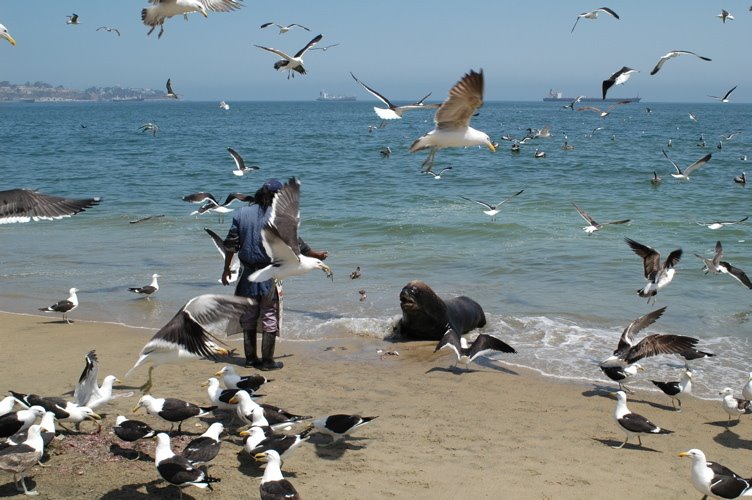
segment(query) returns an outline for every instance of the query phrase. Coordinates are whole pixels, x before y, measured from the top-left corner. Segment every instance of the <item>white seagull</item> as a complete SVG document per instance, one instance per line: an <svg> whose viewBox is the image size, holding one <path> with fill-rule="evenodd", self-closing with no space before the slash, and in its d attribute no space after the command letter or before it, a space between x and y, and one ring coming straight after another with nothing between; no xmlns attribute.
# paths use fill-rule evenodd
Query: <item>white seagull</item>
<svg viewBox="0 0 752 500"><path fill-rule="evenodd" d="M714 255L712 259L707 259L698 254L694 255L703 261L704 266L703 271L707 274L711 272L714 274L727 274L738 281L749 289L752 289L752 282L743 270L740 269L733 266L729 263L721 260L723 256L723 250L721 242L717 241Z"/></svg>
<svg viewBox="0 0 752 500"><path fill-rule="evenodd" d="M327 276L333 280L333 274L330 268L319 259L302 255L299 248L298 231L300 220L299 202L300 194L300 183L298 179L293 177L274 195L269 218L262 230L262 244L273 263L253 273L248 277L249 281L262 282L273 278L279 280L291 276L303 274L315 269L321 269Z"/></svg>
<svg viewBox="0 0 752 500"><path fill-rule="evenodd" d="M144 296L148 299L159 290L158 280L157 279L162 276L157 273L152 274L152 279L149 285L138 287L129 287L128 290L134 293L136 293Z"/></svg>
<svg viewBox="0 0 752 500"><path fill-rule="evenodd" d="M286 33L296 26L301 28L307 31L310 31L310 29L302 25L296 23L292 23L288 25L284 26L273 22L267 22L261 25L260 26L260 30L270 26L276 26L279 30L279 34L283 34Z"/></svg>
<svg viewBox="0 0 752 500"><path fill-rule="evenodd" d="M718 100L723 103L727 103L730 102L729 95L738 87L736 86L733 87L724 94L724 96L715 96L709 95L707 96L717 100Z"/></svg>
<svg viewBox="0 0 752 500"><path fill-rule="evenodd" d="M661 68L669 59L677 57L681 55L693 55L705 61L711 61L711 59L706 57L702 56L690 51L678 50L673 50L661 57L653 69L651 70L650 75L655 75Z"/></svg>
<svg viewBox="0 0 752 500"><path fill-rule="evenodd" d="M495 222L495 217L501 210L502 205L513 198L524 192L524 189L517 192L500 202L494 205L486 203L482 201L476 200L462 196L460 197L468 201L474 202L479 204L489 209L482 211L493 219L491 220Z"/></svg>
<svg viewBox="0 0 752 500"><path fill-rule="evenodd" d="M79 290L76 288L70 288L68 297L60 301L45 308L39 308L40 311L47 312L60 312L63 314L62 319L68 324L72 323L67 318L68 313L77 308L79 304L78 299L76 294Z"/></svg>
<svg viewBox="0 0 752 500"><path fill-rule="evenodd" d="M161 38L164 32L164 22L173 16L182 14L187 21L187 13L198 12L205 17L208 17L208 11L221 12L229 12L238 9L243 6L242 0L148 0L153 6L142 9L141 18L144 24L151 27L147 35L151 34L158 25L161 28L157 38Z"/></svg>
<svg viewBox="0 0 752 500"><path fill-rule="evenodd" d="M441 106L438 104L424 104L424 101L431 95L430 93L421 99L409 105L397 106L392 103L385 97L361 81L351 72L352 78L371 94L386 105L386 108L373 107L374 112L383 120L401 119L405 111L417 109L435 109ZM382 126L386 123L383 121Z"/></svg>
<svg viewBox="0 0 752 500"><path fill-rule="evenodd" d="M112 398L113 384L120 382L114 375L109 375L104 378L100 387L97 382L99 367L99 363L95 351L93 350L85 354L85 367L80 376L74 391L74 399L76 404L80 406L86 406L94 410L110 401Z"/></svg>
<svg viewBox="0 0 752 500"><path fill-rule="evenodd" d="M591 234L606 225L615 224L624 224L630 222L630 219L607 222L603 223L599 223L594 220L588 213L578 207L576 204L572 203L574 207L580 215L589 225L583 228L586 233Z"/></svg>
<svg viewBox="0 0 752 500"><path fill-rule="evenodd" d="M637 72L639 71L634 69L624 66L613 74L607 79L602 82L602 94L604 101L608 91L612 86L616 85L620 85L626 83L629 79L633 73Z"/></svg>
<svg viewBox="0 0 752 500"><path fill-rule="evenodd" d="M97 29L96 31L104 30L108 32L113 32L117 34L118 36L122 36L121 35L120 31L116 28L111 27L107 26L102 26L98 28Z"/></svg>
<svg viewBox="0 0 752 500"><path fill-rule="evenodd" d="M321 47L314 47L309 50L319 50L326 51L330 48L336 47L336 46L340 45L340 43L337 43L333 44Z"/></svg>
<svg viewBox="0 0 752 500"><path fill-rule="evenodd" d="M15 46L16 45L16 41L15 40L10 34L7 29L4 25L0 24L0 38L4 38L5 39L10 43Z"/></svg>
<svg viewBox="0 0 752 500"><path fill-rule="evenodd" d="M719 394L723 396L721 403L724 410L728 414L727 428L730 424L732 416L736 416L739 422L741 415L752 412L752 408L750 400L735 398L733 395L733 389L726 387Z"/></svg>
<svg viewBox="0 0 752 500"><path fill-rule="evenodd" d="M466 371L469 371L468 365L480 356L485 356L494 352L512 353L516 353L516 350L501 340L493 336L485 334L479 334L470 346L465 337L461 337L452 328L448 326L447 331L436 346L434 353L444 348L448 348L454 351L456 357L455 368L459 362L465 364Z"/></svg>
<svg viewBox="0 0 752 500"><path fill-rule="evenodd" d="M300 500L300 496L292 484L282 476L281 469L281 460L279 454L274 450L271 449L257 454L254 457L257 461L266 462L266 467L259 486L260 498L267 500L279 499L292 500Z"/></svg>
<svg viewBox="0 0 752 500"><path fill-rule="evenodd" d="M713 156L709 153L689 166L685 170L680 169L678 165L672 160L664 150L662 150L663 155L669 160L676 169L676 173L671 173L672 177L682 180L689 180L689 177L692 172L706 164Z"/></svg>
<svg viewBox="0 0 752 500"><path fill-rule="evenodd" d="M275 62L274 69L281 71L287 70L288 74L287 78L294 77L294 72L295 72L305 75L306 71L303 65L304 64L303 57L306 52L317 44L323 37L323 35L319 34L310 41L300 50L293 56L290 56L280 50L272 48L256 45L255 46L259 48L273 53L283 58L282 60Z"/></svg>
<svg viewBox="0 0 752 500"><path fill-rule="evenodd" d="M428 174L429 174L433 176L434 180L439 180L441 179L441 175L445 172L452 169L451 165L448 167L443 168L437 173L433 172L432 170L428 170L423 173Z"/></svg>
<svg viewBox="0 0 752 500"><path fill-rule="evenodd" d="M675 273L674 267L680 260L682 253L682 249L677 249L671 252L665 261L661 264L660 257L660 253L651 247L639 243L629 238L625 238L625 240L632 250L643 259L644 273L645 278L648 280L648 284L637 292L639 296L648 298L648 301L671 282Z"/></svg>
<svg viewBox="0 0 752 500"><path fill-rule="evenodd" d="M233 149L228 147L227 150L233 159L235 163L236 168L231 172L237 176L242 176L246 173L255 171L260 169L259 167L254 165L252 166L246 166L243 158Z"/></svg>
<svg viewBox="0 0 752 500"><path fill-rule="evenodd" d="M691 477L693 486L707 497L711 496L715 498L733 499L745 496L752 496L752 480L743 478L724 466L718 463L707 461L705 454L700 449L692 449L678 454L679 457L688 457L692 458Z"/></svg>
<svg viewBox="0 0 752 500"><path fill-rule="evenodd" d="M165 433L156 434L157 444L155 451L155 463L157 471L162 479L172 485L177 486L180 492L180 498L182 498L182 488L186 486L196 486L203 489L212 488L210 483L219 481L218 479L210 477L204 470L194 467L188 459L179 455L175 455L171 449L169 435Z"/></svg>
<svg viewBox="0 0 752 500"><path fill-rule="evenodd" d="M681 411L683 397L691 394L692 386L691 381L692 377L692 373L687 367L683 370L679 381L666 382L651 380L652 383L668 396L671 398L672 405L676 411ZM675 406L674 401L675 399L678 403L678 407Z"/></svg>
<svg viewBox="0 0 752 500"><path fill-rule="evenodd" d="M752 400L752 372L750 372L748 378L747 382L745 384L742 389L742 395L745 400Z"/></svg>
<svg viewBox="0 0 752 500"><path fill-rule="evenodd" d="M430 153L422 165L424 170L431 170L437 149L451 147L486 146L490 151L495 152L495 147L486 133L470 127L470 119L483 104L484 80L483 71L477 72L472 70L450 89L448 98L441 105L434 115L435 128L419 138L411 145L410 152L416 152L430 147Z"/></svg>
<svg viewBox="0 0 752 500"><path fill-rule="evenodd" d="M627 406L627 399L626 394L622 391L617 391L615 394L617 401L614 418L618 426L622 429L625 434L625 440L621 445L613 447L618 449L623 447L627 442L630 437L637 437L639 446L642 446L640 434L670 434L674 432L657 426L643 416L630 411Z"/></svg>
<svg viewBox="0 0 752 500"><path fill-rule="evenodd" d="M698 225L702 225L712 230L716 230L721 228L727 225L732 225L742 223L750 218L747 216L743 218L736 221L714 221L707 223L697 222Z"/></svg>
<svg viewBox="0 0 752 500"><path fill-rule="evenodd" d="M205 407L201 407L189 402L174 398L156 398L148 394L142 396L132 411L136 413L140 408L144 408L150 414L171 423L171 431L175 422L178 422L178 432L181 431L182 422L189 418L205 416L215 410L217 406Z"/></svg>
<svg viewBox="0 0 752 500"><path fill-rule="evenodd" d="M22 189L0 190L0 224L24 222L43 220L56 220L72 216L96 205L101 201L100 197L81 199L73 199L39 193L34 190Z"/></svg>
<svg viewBox="0 0 752 500"><path fill-rule="evenodd" d="M150 362L148 381L141 388L143 392L148 392L152 384L152 372L155 366L166 363L174 363L206 357L213 358L219 355L228 355L228 350L220 346L211 339L219 341L210 332L223 333L228 335L241 332L242 328L239 323L239 316L255 306L255 301L247 297L207 294L191 298L166 325L162 327L142 349L139 358L131 369L124 375L128 377L137 367Z"/></svg>
<svg viewBox="0 0 752 500"><path fill-rule="evenodd" d="M725 25L726 20L735 20L734 16L730 14L727 10L723 9L722 9L721 13L720 13L715 17L719 17Z"/></svg>
<svg viewBox="0 0 752 500"><path fill-rule="evenodd" d="M577 16L576 21L572 28L570 32L571 33L573 32L578 22L581 18L586 19L594 20L598 18L599 12L603 12L615 18L615 19L619 19L619 16L611 9L606 7L602 7L591 11L582 13Z"/></svg>

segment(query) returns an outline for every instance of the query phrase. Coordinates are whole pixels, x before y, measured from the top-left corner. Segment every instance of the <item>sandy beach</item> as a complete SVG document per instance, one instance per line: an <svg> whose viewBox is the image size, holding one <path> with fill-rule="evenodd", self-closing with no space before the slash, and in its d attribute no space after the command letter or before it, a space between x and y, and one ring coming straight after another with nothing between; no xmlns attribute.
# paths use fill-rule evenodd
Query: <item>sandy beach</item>
<svg viewBox="0 0 752 500"><path fill-rule="evenodd" d="M475 498L579 499L584 498L700 498L690 482L690 462L675 455L690 448L701 448L710 459L748 475L749 418L725 428L726 416L716 401L685 401L683 412L672 411L668 398L658 393L639 393L630 397L629 408L675 434L643 437L643 449L630 442L621 450L611 449L624 439L613 420L614 400L604 396L608 387L562 383L500 361L484 363L468 374L449 371L454 358L447 353L433 353L433 343L391 343L357 339L297 342L282 340L276 352L286 364L263 389L264 401L314 418L339 412L379 416L375 421L359 430L342 445L327 448L328 437L316 435L284 463L283 472L304 498L430 498L434 499ZM55 318L1 313L4 366L0 374L0 388L43 395L69 395L83 367L83 354L95 348L100 361L100 378L110 373L122 378L154 331L79 320L68 326ZM102 408L103 430L98 436L91 421L83 424L81 434L73 432L52 443L47 467L34 466L31 476L42 498L178 498L177 490L158 478L153 461L154 442L141 445L147 457L132 462L111 451L129 447L110 432L118 413L143 420L159 430L170 426L142 411L132 414L147 370L143 368L115 388L115 393L134 395L119 398ZM191 487L184 490L184 498L256 498L262 472L242 449L242 440L231 425L209 473L221 479L212 492ZM207 406L208 396L200 384L226 364L240 364L238 357L219 363L200 361L157 367L152 396L176 397ZM172 438L176 452L216 418L186 420L183 428L187 435ZM9 473L0 475L0 497L17 495ZM377 349L399 351L399 356L379 357Z"/></svg>

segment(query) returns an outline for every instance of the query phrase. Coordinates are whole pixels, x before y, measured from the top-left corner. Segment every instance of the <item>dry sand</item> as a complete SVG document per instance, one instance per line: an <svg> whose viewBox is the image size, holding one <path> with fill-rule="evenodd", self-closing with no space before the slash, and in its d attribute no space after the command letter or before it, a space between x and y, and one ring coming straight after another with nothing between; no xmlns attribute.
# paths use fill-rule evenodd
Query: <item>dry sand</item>
<svg viewBox="0 0 752 500"><path fill-rule="evenodd" d="M503 362L491 362L461 375L447 369L454 361L448 354L433 354L432 343L394 344L357 339L286 343L283 338L276 349L286 368L271 374L275 381L263 387L264 401L298 413L319 416L335 413L378 415L378 419L359 430L342 446L325 447L328 437L316 435L284 463L283 472L305 499L427 498L434 499L479 498L579 499L586 498L700 498L690 483L690 460L677 458L677 452L700 447L708 457L744 474L751 474L752 423L747 419L726 429L726 416L716 401L687 400L683 412L672 411L667 397L656 393L641 393L630 397L629 408L676 432L669 436L645 436L643 449L631 443L619 451L610 447L624 440L612 417L615 401L605 396L605 387L564 384ZM95 348L100 359L100 378L110 373L122 378L154 331L79 320L69 326L45 317L1 313L0 338L3 357L0 388L46 395L63 395L71 391L83 367L83 354ZM101 435L88 434L96 427L87 421L81 434L71 433L52 445L47 467L34 466L32 476L42 498L177 498L178 490L159 479L151 457L132 462L111 452L111 445L129 447L110 432L118 413L140 419L161 430L169 425L143 412L131 414L139 395L136 387L146 379L146 369L141 369L116 388L116 393L135 392L131 397L118 398L99 412L105 415ZM257 498L261 471L242 450L242 440L232 427L209 472L220 479L213 492L187 487L184 498ZM207 393L200 385L224 364L197 360L181 365L164 365L155 369L154 397L176 397L207 406ZM203 432L212 420L191 419L182 428L191 435L173 438L173 448L182 449L187 440ZM0 497L17 495L10 474L0 473ZM378 348L397 350L400 356L378 357ZM153 458L154 442L147 442L141 448ZM239 364L239 357L227 362Z"/></svg>

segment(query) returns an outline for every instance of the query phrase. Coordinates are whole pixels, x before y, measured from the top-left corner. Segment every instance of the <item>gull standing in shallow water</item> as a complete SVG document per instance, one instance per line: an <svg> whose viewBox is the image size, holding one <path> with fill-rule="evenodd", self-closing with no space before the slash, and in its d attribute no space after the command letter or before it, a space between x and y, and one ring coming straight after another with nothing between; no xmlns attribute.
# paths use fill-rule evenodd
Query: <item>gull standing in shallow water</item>
<svg viewBox="0 0 752 500"><path fill-rule="evenodd" d="M495 221L495 217L500 211L503 204L522 193L524 189L515 193L509 197L498 203L494 205L489 204L482 201L471 199L463 196L459 196L468 201L474 202L479 204L489 209L482 212L492 217L492 221Z"/></svg>
<svg viewBox="0 0 752 500"><path fill-rule="evenodd" d="M710 153L706 155L689 166L685 170L680 169L678 165L672 160L664 150L662 150L663 155L669 160L676 169L676 173L672 173L671 176L677 179L684 180L689 180L689 177L692 172L706 164L713 157Z"/></svg>
<svg viewBox="0 0 752 500"><path fill-rule="evenodd" d="M603 223L599 223L594 220L588 213L578 207L576 204L572 203L574 207L580 215L589 225L583 228L586 233L591 234L606 225L615 224L624 224L630 222L630 219L614 221Z"/></svg>
<svg viewBox="0 0 752 500"><path fill-rule="evenodd" d="M677 249L671 252L665 261L661 264L660 257L660 253L651 247L639 243L629 238L625 238L625 240L632 250L643 259L644 273L645 278L648 280L648 284L637 292L639 296L648 298L648 302L662 289L666 287L672 280L675 273L674 267L680 260L682 253L682 249Z"/></svg>
<svg viewBox="0 0 752 500"><path fill-rule="evenodd" d="M482 69L479 73L472 70L450 89L448 98L441 105L434 116L435 128L416 140L410 147L410 152L416 152L430 147L430 152L423 164L423 170L430 170L433 165L434 157L437 149L449 147L463 147L481 145L485 145L490 151L495 152L495 147L486 133L470 127L470 119L483 104L484 79Z"/></svg>
<svg viewBox="0 0 752 500"><path fill-rule="evenodd" d="M317 44L324 36L320 34L309 41L307 45L297 52L294 56L290 56L280 50L258 45L253 45L259 48L273 53L284 58L274 63L274 69L281 71L287 70L288 74L287 78L294 77L294 72L305 75L306 71L303 65L304 64L303 57L306 52Z"/></svg>
<svg viewBox="0 0 752 500"><path fill-rule="evenodd" d="M142 9L141 18L144 24L151 27L147 35L151 34L158 25L160 28L158 39L163 35L164 31L163 25L166 20L176 15L182 14L187 21L187 13L198 12L205 17L209 17L207 11L222 12L229 12L238 9L243 6L242 0L148 0L153 6Z"/></svg>
<svg viewBox="0 0 752 500"><path fill-rule="evenodd" d="M144 296L148 299L159 290L159 287L157 279L161 276L155 273L156 274L152 274L152 280L149 285L138 287L129 287L128 290L134 293L136 293Z"/></svg>
<svg viewBox="0 0 752 500"><path fill-rule="evenodd" d="M599 12L603 12L610 15L616 19L619 19L619 17L614 11L609 8L605 7L601 7L592 11L582 13L577 16L576 21L572 28L570 32L571 33L573 32L578 22L581 18L586 19L594 20L598 18Z"/></svg>
<svg viewBox="0 0 752 500"><path fill-rule="evenodd" d="M655 75L661 68L669 59L677 57L681 55L693 55L705 61L711 61L711 59L706 57L702 56L690 51L678 50L673 50L661 57L653 69L651 70L650 75Z"/></svg>
<svg viewBox="0 0 752 500"><path fill-rule="evenodd" d="M253 273L248 277L249 281L261 282L271 279L281 280L290 276L304 274L314 269L321 269L327 276L333 280L333 274L330 268L319 259L306 256L301 254L298 236L298 230L300 222L299 201L300 195L300 183L298 179L293 177L275 194L271 208L271 214L262 230L262 244L273 263Z"/></svg>

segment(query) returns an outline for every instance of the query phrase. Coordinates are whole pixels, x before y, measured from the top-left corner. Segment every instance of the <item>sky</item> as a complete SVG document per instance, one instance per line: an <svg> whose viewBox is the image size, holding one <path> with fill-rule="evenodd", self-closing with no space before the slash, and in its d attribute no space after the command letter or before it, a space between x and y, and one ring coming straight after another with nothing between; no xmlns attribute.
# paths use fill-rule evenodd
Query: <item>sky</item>
<svg viewBox="0 0 752 500"><path fill-rule="evenodd" d="M167 20L161 40L140 21L140 10L150 4L144 0L1 0L0 20L19 44L14 47L0 39L0 80L18 83L39 81L81 89L93 86L116 86L161 89L170 77L175 91L187 100L313 100L323 89L332 94L356 95L360 101L374 99L351 79L349 72L394 101L413 101L432 91L434 100L445 99L448 90L468 69L484 69L486 101L538 101L554 88L568 95L599 96L602 81L624 65L639 70L623 87L614 87L608 92L615 97L640 96L647 102L713 102L707 95L721 95L737 84L731 102L752 103L752 60L747 52L752 43L752 14L749 2L693 0L625 0L608 2L544 0L535 1L469 0L462 2L438 0L317 1L245 0L243 9L228 13L210 12L208 18L192 13L186 23L180 16ZM304 58L308 74L289 79L272 68L278 56L256 48L255 43L294 54L319 32L324 36L319 46L341 43L330 50L308 52ZM712 59L711 63L685 56L669 61L655 77L648 74L661 55L675 49L692 51ZM573 33L569 33L578 14L606 5L620 15L619 21L602 13L596 20L580 20ZM298 23L311 28L311 32L295 29L281 36L276 28L259 29L260 24L270 21L281 24ZM717 16L723 6L737 19L723 23ZM122 36L95 29L105 25L120 28ZM81 25L66 25L66 16L76 12Z"/></svg>

